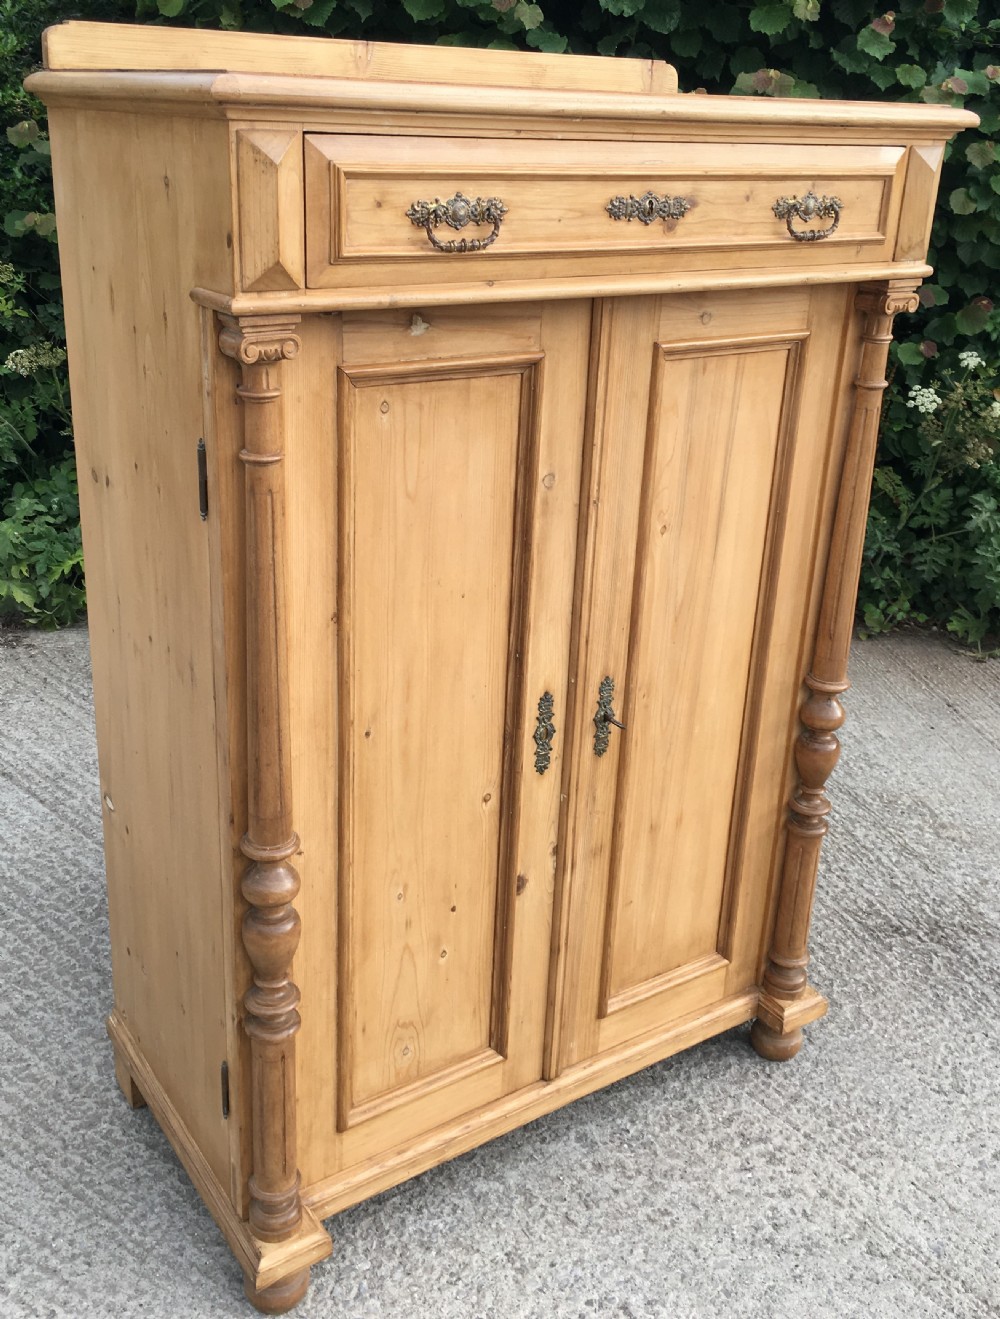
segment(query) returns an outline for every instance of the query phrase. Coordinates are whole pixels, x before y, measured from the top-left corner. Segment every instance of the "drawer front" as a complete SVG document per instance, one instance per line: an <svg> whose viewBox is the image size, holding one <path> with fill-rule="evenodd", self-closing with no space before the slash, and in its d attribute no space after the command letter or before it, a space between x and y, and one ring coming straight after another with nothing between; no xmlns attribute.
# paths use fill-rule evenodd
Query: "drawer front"
<svg viewBox="0 0 1000 1319"><path fill-rule="evenodd" d="M389 262L402 274L402 263L427 265L434 279L461 277L537 257L563 258L563 274L583 257L615 270L661 269L673 262L683 266L784 265L791 259L805 264L890 259L899 207L905 147L713 143L559 142L314 135L305 137L308 282L314 286L351 284L353 264Z"/></svg>

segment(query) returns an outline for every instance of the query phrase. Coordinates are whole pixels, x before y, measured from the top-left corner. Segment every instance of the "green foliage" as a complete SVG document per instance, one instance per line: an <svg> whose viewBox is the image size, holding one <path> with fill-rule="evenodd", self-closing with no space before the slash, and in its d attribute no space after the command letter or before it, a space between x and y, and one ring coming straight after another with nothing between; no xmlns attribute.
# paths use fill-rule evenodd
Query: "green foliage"
<svg viewBox="0 0 1000 1319"><path fill-rule="evenodd" d="M876 467L860 605L866 629L879 633L907 619L942 621L964 643L982 648L1000 616L1000 391L994 388L997 373L973 350L962 350L956 370L938 370L931 386L912 386L904 399L894 390L884 412L882 430L882 461Z"/></svg>
<svg viewBox="0 0 1000 1319"><path fill-rule="evenodd" d="M76 481L72 461L61 298L51 184L51 164L42 108L22 90L21 80L40 59L40 33L44 27L59 20L63 11L49 0L0 0L0 112L6 130L0 138L0 614L16 613L26 623L47 626L66 625L81 613L84 603ZM86 17L109 17L122 11L110 3L94 3L83 11Z"/></svg>
<svg viewBox="0 0 1000 1319"><path fill-rule="evenodd" d="M973 467L950 442L934 445L925 419L906 403L914 387L934 387L962 417L962 431L979 427L969 388L987 388L989 380L966 378L958 354L973 347L987 363L1000 358L1000 318L994 293L1000 262L1000 26L996 5L974 0L905 0L881 11L858 0L746 0L708 5L699 0L293 0L89 0L84 12L76 3L72 15L263 31L668 59L678 67L682 87L716 93L900 100L967 106L982 116L982 129L961 134L947 153L930 257L936 282L924 290L920 312L899 322L862 586L863 614L872 629L922 617L947 624L966 641L976 642L1000 632L1000 539L996 528L1000 470L992 455ZM1 294L10 308L0 317L0 364L16 349L58 345L62 340L43 111L20 91L19 80L37 54L37 35L45 24L64 16L52 0L0 0L0 107L9 133L0 142L0 262L11 262L18 273ZM38 460L31 480L58 469L66 451L63 366L54 364L26 376L1 372L0 420L29 441Z"/></svg>

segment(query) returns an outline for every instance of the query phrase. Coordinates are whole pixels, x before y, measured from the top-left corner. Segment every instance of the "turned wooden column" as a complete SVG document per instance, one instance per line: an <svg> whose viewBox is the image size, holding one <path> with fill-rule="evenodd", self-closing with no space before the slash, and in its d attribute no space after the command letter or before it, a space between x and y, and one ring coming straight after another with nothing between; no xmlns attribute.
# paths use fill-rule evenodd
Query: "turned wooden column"
<svg viewBox="0 0 1000 1319"><path fill-rule="evenodd" d="M249 861L240 886L248 905L241 932L253 973L253 984L244 997L244 1026L250 1040L253 1170L249 1180L251 1230L261 1242L280 1242L296 1234L303 1222L296 1145L295 1037L299 1027L299 991L291 978L291 965L300 937L300 920L293 903L301 884L292 860L300 845L292 823L287 650L282 363L298 353L297 317L284 316L221 317L220 348L240 364L242 379L236 391L243 407L243 447L240 454L245 473L246 645L247 697L247 830L239 846ZM304 1295L310 1273L306 1269L261 1292L248 1277L246 1291L257 1307L274 1313L288 1308Z"/></svg>
<svg viewBox="0 0 1000 1319"><path fill-rule="evenodd" d="M821 846L828 829L830 806L825 785L838 760L841 745L836 734L846 716L839 697L848 688L847 671L883 394L886 387L885 370L895 314L915 310L918 301L913 283L893 282L860 286L854 306L862 319L861 349L850 428L840 482L812 665L804 683L809 692L800 710L801 727L794 750L798 781L789 805L786 842L775 918L758 1011L750 1036L755 1049L766 1058L783 1061L797 1053L803 1041L802 1026L824 1013L827 1002L807 983L808 937Z"/></svg>

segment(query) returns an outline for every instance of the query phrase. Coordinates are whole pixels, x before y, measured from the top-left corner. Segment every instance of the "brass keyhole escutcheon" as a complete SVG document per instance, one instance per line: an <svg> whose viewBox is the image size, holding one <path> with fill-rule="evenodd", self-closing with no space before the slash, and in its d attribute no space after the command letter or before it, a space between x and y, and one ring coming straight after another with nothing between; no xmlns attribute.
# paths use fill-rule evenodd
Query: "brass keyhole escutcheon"
<svg viewBox="0 0 1000 1319"><path fill-rule="evenodd" d="M614 681L610 676L605 676L599 686L597 710L593 720L595 726L594 745L595 755L599 757L605 755L609 745L609 728L613 726L624 731L625 725L616 718L613 707Z"/></svg>

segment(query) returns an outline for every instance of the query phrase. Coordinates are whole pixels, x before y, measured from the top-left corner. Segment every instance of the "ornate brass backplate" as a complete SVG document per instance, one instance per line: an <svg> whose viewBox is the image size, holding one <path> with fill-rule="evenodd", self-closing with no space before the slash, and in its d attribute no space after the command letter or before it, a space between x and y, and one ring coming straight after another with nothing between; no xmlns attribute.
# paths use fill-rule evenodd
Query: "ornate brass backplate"
<svg viewBox="0 0 1000 1319"><path fill-rule="evenodd" d="M413 202L405 214L415 226L423 228L433 247L439 251L447 253L479 252L491 246L499 235L501 225L508 208L499 197L471 199L458 192L446 201L435 198L433 203L421 200ZM493 226L491 234L481 239L457 239L444 242L438 239L434 231L442 223L455 230L460 230L471 224L489 224Z"/></svg>
<svg viewBox="0 0 1000 1319"><path fill-rule="evenodd" d="M552 742L556 729L552 719L554 708L553 694L547 691L539 698L536 728L533 737L536 747L534 763L537 774L543 774L550 765Z"/></svg>
<svg viewBox="0 0 1000 1319"><path fill-rule="evenodd" d="M778 219L784 219L789 236L800 242L819 241L832 235L838 227L843 202L835 196L819 196L810 191L801 197L780 197L771 208ZM832 223L823 229L795 229L792 222L797 218L805 223L813 219L832 219Z"/></svg>
<svg viewBox="0 0 1000 1319"><path fill-rule="evenodd" d="M609 729L611 725L623 731L626 726L616 718L613 710L614 682L610 676L605 676L600 683L596 713L593 720L595 726L594 747L595 755L599 757L605 755L609 745Z"/></svg>
<svg viewBox="0 0 1000 1319"><path fill-rule="evenodd" d="M612 220L621 220L630 221L634 219L647 226L656 220L680 219L692 208L693 199L658 194L648 191L638 198L633 195L612 197L605 208Z"/></svg>

